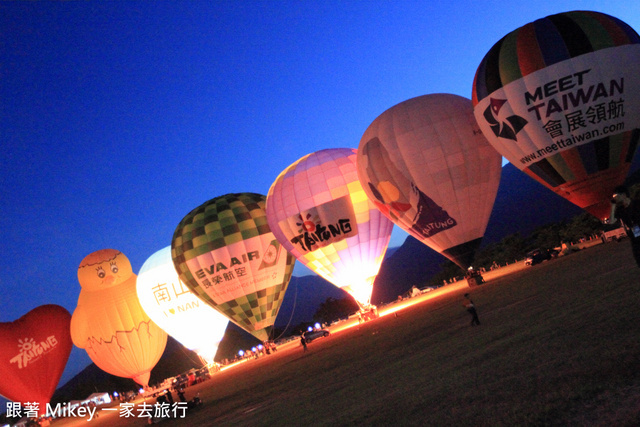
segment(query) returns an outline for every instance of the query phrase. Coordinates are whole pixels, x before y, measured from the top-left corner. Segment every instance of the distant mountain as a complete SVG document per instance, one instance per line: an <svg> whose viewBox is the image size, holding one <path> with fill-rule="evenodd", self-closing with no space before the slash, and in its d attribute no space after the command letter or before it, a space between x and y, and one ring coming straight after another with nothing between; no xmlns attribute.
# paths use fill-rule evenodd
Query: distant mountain
<svg viewBox="0 0 640 427"><path fill-rule="evenodd" d="M431 276L439 271L441 264L447 260L446 258L409 235L401 247L386 257L375 280L371 302L377 305L394 300L400 295L408 291L412 286L423 287L425 283Z"/></svg>
<svg viewBox="0 0 640 427"><path fill-rule="evenodd" d="M500 240L507 235L518 232L526 236L537 227L571 218L583 211L579 208L545 188L512 165L503 166L501 181L494 206L483 241L483 246ZM396 299L398 295L407 291L414 285L423 286L447 259L412 237L408 237L400 247L389 249L375 283L372 299L373 303L378 304ZM291 327L302 322L311 321L320 304L328 298L344 298L347 294L322 278L313 275L292 278L275 324L279 328ZM56 391L54 398L55 402L85 397L96 391L130 390L137 387L133 381L109 375L92 364ZM201 365L196 354L186 349L170 337L167 347L160 361L152 372L151 384ZM237 350L258 344L259 340L231 323L220 346L217 359L234 356ZM627 182L629 185L640 181L640 158L636 158Z"/></svg>
<svg viewBox="0 0 640 427"><path fill-rule="evenodd" d="M501 181L492 213L483 240L483 246L500 240L507 235L519 232L526 236L537 227L570 218L580 213L581 209L542 186L511 164L506 164L502 170ZM442 264L448 259L409 235L401 247L385 259L375 283L372 301L377 304L390 301L409 290L414 285L422 288L433 275L440 271Z"/></svg>
<svg viewBox="0 0 640 427"><path fill-rule="evenodd" d="M500 240L507 235L519 232L524 235L531 233L537 227L571 218L583 212L580 208L546 188L509 163L502 168L501 180L496 199L483 241L484 245Z"/></svg>
<svg viewBox="0 0 640 427"><path fill-rule="evenodd" d="M288 325L292 326L304 322L311 321L320 304L324 302L330 297L338 299L347 297L348 294L319 276L311 275L299 277L292 277L285 295L282 305L275 323L275 327L284 328Z"/></svg>

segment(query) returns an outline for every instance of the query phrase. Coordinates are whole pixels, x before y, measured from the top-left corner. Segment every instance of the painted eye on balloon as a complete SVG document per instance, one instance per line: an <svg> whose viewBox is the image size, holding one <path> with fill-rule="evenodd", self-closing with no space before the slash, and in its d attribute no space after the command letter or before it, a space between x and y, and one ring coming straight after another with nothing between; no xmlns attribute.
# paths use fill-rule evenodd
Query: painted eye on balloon
<svg viewBox="0 0 640 427"><path fill-rule="evenodd" d="M115 263L111 263L110 266L111 271L115 274L118 273L118 268L116 264Z"/></svg>
<svg viewBox="0 0 640 427"><path fill-rule="evenodd" d="M102 267L99 267L95 270L97 270L97 274L99 278L103 278L107 275Z"/></svg>

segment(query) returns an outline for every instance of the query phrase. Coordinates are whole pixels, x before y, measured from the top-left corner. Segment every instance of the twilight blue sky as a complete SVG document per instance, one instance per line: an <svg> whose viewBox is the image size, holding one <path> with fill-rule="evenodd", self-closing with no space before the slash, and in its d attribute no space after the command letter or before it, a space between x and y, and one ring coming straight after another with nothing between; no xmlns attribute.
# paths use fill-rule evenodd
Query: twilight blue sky
<svg viewBox="0 0 640 427"><path fill-rule="evenodd" d="M219 1L89 2L0 2L0 198L2 217L0 224L0 322L12 321L41 304L56 303L73 312L80 289L76 274L80 261L91 252L105 248L116 248L128 256L136 273L150 255L169 244L176 225L192 209L211 198L231 192L255 192L266 194L275 177L288 165L310 152L333 147L357 147L365 128L384 110L411 97L445 91L470 98L473 76L483 56L503 35L526 23L549 14L578 9L595 10L616 16L640 31L640 7L636 0L620 1L399 1ZM75 348L61 384L86 365L88 358ZM396 227L391 246L400 245L407 235Z"/></svg>

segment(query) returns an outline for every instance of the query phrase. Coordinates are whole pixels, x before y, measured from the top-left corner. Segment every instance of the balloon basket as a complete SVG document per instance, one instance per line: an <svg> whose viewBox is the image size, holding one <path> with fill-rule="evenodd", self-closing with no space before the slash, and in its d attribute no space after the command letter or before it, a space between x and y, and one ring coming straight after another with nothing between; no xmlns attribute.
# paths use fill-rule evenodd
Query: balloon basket
<svg viewBox="0 0 640 427"><path fill-rule="evenodd" d="M475 287L480 286L480 285L485 283L483 276L478 273L474 275L466 278L469 287Z"/></svg>
<svg viewBox="0 0 640 427"><path fill-rule="evenodd" d="M361 309L358 313L359 324L360 323L366 322L372 320L373 320L379 317L379 315L377 307L373 305Z"/></svg>

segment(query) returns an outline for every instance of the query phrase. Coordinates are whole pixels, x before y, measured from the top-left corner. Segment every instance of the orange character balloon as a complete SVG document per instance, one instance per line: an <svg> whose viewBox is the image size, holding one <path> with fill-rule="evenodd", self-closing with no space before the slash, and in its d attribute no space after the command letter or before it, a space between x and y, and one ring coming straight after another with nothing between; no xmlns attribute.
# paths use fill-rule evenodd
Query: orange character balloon
<svg viewBox="0 0 640 427"><path fill-rule="evenodd" d="M103 249L90 254L81 263L78 270L78 278L82 288L76 309L71 320L71 336L74 344L80 348L84 348L95 364L103 370L113 375L130 378L143 386L147 386L151 370L162 356L168 335L147 317L138 299L136 289L136 276L127 257L119 251L111 249Z"/></svg>

